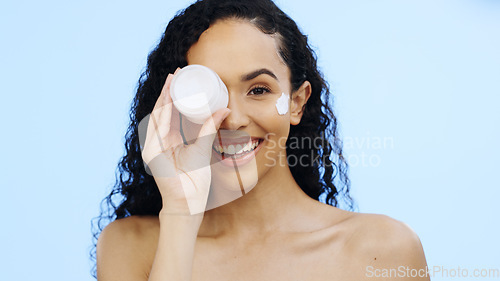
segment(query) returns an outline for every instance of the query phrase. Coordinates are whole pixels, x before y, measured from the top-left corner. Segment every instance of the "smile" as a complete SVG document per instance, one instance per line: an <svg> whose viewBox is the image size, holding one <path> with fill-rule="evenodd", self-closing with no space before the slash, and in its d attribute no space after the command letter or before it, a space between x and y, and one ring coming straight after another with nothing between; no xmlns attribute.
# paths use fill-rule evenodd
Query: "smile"
<svg viewBox="0 0 500 281"><path fill-rule="evenodd" d="M247 142L241 143L236 142L232 143L228 140L223 140L221 145L219 140L216 139L213 146L213 150L223 158L227 158L231 157L236 159L241 158L250 153L254 152L261 143L262 143L263 139L257 138L250 138Z"/></svg>

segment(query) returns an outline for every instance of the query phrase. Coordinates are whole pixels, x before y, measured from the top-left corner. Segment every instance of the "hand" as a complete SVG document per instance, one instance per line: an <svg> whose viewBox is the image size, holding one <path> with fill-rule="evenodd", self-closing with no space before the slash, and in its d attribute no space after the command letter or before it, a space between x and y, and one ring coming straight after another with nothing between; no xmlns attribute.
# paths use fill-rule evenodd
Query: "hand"
<svg viewBox="0 0 500 281"><path fill-rule="evenodd" d="M162 213L177 214L195 214L204 213L210 187L211 177L210 161L213 141L222 122L230 112L229 108L222 109L214 113L199 129L194 126L185 126L184 132L194 136L193 130L199 130L197 139L189 145L184 143L180 130L180 122L179 113L173 105L170 93L170 86L173 76L169 74L159 97L149 118L143 119L139 125L139 132L146 132L142 153L143 160L149 168L158 186L163 201ZM143 130L145 125L147 129Z"/></svg>

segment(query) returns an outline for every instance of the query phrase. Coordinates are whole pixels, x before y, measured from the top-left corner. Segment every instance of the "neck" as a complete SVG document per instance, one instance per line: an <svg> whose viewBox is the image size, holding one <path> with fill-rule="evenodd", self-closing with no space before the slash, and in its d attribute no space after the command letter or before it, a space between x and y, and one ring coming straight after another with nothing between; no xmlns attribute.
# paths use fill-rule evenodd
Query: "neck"
<svg viewBox="0 0 500 281"><path fill-rule="evenodd" d="M205 236L214 237L227 235L250 236L254 237L268 234L272 232L281 231L292 231L297 217L303 216L306 212L306 208L311 208L315 201L306 195L300 188L293 178L288 166L281 166L271 170L262 178L252 190L243 196L227 204L205 212L203 221L199 232L199 236Z"/></svg>

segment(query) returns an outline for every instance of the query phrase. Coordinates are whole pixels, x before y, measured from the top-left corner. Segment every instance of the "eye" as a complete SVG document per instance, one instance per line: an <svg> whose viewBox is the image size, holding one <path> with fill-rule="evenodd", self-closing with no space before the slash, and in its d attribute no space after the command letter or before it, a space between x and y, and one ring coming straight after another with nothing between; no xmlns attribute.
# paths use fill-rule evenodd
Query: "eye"
<svg viewBox="0 0 500 281"><path fill-rule="evenodd" d="M271 92L269 88L262 86L257 86L253 88L252 88L249 93L251 95L258 96Z"/></svg>

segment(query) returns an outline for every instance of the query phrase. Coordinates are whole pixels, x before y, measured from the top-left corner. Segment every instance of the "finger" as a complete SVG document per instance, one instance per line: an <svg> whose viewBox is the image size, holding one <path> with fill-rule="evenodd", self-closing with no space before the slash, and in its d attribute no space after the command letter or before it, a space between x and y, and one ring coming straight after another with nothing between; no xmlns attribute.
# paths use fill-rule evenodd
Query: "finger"
<svg viewBox="0 0 500 281"><path fill-rule="evenodd" d="M171 97L170 89L172 81L175 76L176 71L174 75L170 74L165 83L162 89L162 93L160 98L163 99L164 107L163 105L162 109L159 114L158 119L159 120L158 125L162 138L168 138L168 144L166 144L166 148L177 146L183 143L178 141L178 140L183 138L180 135L180 125L179 112L176 108Z"/></svg>
<svg viewBox="0 0 500 281"><path fill-rule="evenodd" d="M158 124L157 120L161 120L161 113L163 112L164 106L169 103L165 101L165 97L167 86L169 86L172 75L170 73L166 79L164 86L155 104L151 113L139 122L144 126L146 123L148 129L139 130L142 132L147 132L147 135L153 136L152 132L159 135L158 128Z"/></svg>
<svg viewBox="0 0 500 281"><path fill-rule="evenodd" d="M171 120L170 122L171 116L172 106L171 104L167 104L156 110L151 114L151 118L158 136L159 145L161 146L161 151L165 151L168 147L168 144L164 144L164 140L166 140L171 130Z"/></svg>
<svg viewBox="0 0 500 281"><path fill-rule="evenodd" d="M142 153L143 159L146 163L150 162L156 155L162 151L161 144L161 138L159 134L156 121L153 114L150 114L143 119L142 119L139 125L140 141L141 139L143 143L141 153Z"/></svg>
<svg viewBox="0 0 500 281"><path fill-rule="evenodd" d="M172 111L171 106L172 102L168 91L173 75L169 74L163 87L161 93L156 102L150 117L152 124L157 134L160 139L166 136L170 130L170 126L171 112Z"/></svg>
<svg viewBox="0 0 500 281"><path fill-rule="evenodd" d="M164 84L162 88L161 93L155 105L155 107L158 106L158 108L159 108L167 104L173 103L169 92L170 85L173 78L173 75L169 73Z"/></svg>
<svg viewBox="0 0 500 281"><path fill-rule="evenodd" d="M139 124L142 130L139 131L146 135L142 137L142 148L147 147L149 148L145 155L148 160L155 156L155 154L160 153L173 145L178 145L176 143L181 136L169 136L171 129L172 114L178 114L177 110L173 106L173 105L169 90L173 75L169 74L166 79L161 92L150 115L146 116ZM168 143L173 141L174 144ZM147 126L147 128L143 128L141 127ZM177 117L174 121L178 119Z"/></svg>
<svg viewBox="0 0 500 281"><path fill-rule="evenodd" d="M156 102L155 103L153 110L158 109L165 105L165 100L164 96L165 96L164 92L165 87L167 84L167 83L171 78L172 74L168 74L168 75L163 86L159 96Z"/></svg>
<svg viewBox="0 0 500 281"><path fill-rule="evenodd" d="M170 126L171 130L174 130L179 131L180 129L180 123L179 112L173 103L170 92L170 87L171 81L169 81L167 87L164 88L164 100L165 104L170 106L170 113L166 114L170 116ZM165 110L162 114L167 112ZM160 116L161 119L164 116Z"/></svg>
<svg viewBox="0 0 500 281"><path fill-rule="evenodd" d="M174 73L175 74L169 74L163 87L162 90L159 100L163 105L172 105L173 103L170 90L171 84L173 79L180 69L179 66ZM179 123L179 119L178 117L179 113L175 107L176 106L171 106L169 111L164 111L160 114L159 118L162 119L165 117L161 116L165 113L170 116L169 123L172 122L170 126L172 130L179 130L180 126Z"/></svg>
<svg viewBox="0 0 500 281"><path fill-rule="evenodd" d="M206 150L211 149L215 136L220 127L220 126L223 121L229 114L231 110L227 108L223 108L214 113L211 118L208 119L203 125L201 129L195 144L199 149Z"/></svg>

